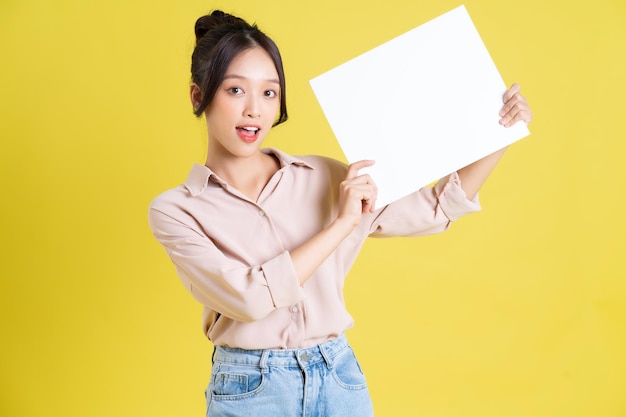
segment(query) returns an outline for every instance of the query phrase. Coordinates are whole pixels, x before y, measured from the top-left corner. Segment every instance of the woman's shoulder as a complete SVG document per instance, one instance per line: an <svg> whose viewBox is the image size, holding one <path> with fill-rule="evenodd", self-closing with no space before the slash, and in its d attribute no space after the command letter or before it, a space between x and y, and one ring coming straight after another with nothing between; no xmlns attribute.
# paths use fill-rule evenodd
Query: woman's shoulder
<svg viewBox="0 0 626 417"><path fill-rule="evenodd" d="M182 183L172 188L166 190L157 195L152 201L151 206L180 206L180 204L192 197L201 194L209 185L209 179L212 173L213 172L204 165L194 164L193 165L187 176L186 180Z"/></svg>
<svg viewBox="0 0 626 417"><path fill-rule="evenodd" d="M154 210L165 213L170 213L180 208L183 203L190 195L188 189L182 184L166 190L158 194L150 201L149 206L150 211Z"/></svg>
<svg viewBox="0 0 626 417"><path fill-rule="evenodd" d="M299 157L300 159L313 168L311 171L312 175L325 182L329 181L333 183L342 181L345 177L348 167L346 164L334 158L321 155L307 155Z"/></svg>

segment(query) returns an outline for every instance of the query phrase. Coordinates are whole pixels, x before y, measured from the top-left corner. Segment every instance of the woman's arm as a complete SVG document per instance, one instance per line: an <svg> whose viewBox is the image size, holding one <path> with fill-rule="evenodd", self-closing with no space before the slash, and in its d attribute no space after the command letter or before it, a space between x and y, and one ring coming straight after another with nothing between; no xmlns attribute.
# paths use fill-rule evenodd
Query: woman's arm
<svg viewBox="0 0 626 417"><path fill-rule="evenodd" d="M359 169L372 165L373 161L361 161L351 165L346 176L340 187L340 206L338 218L327 228L320 232L308 241L291 252L292 261L301 286L351 232L359 224L362 214L374 212L374 205L377 193L376 186L368 175L358 175ZM473 200L478 191L503 155L505 148L459 170L458 174L462 188L468 200ZM532 114L526 101L520 94L520 88L519 84L514 84L503 96L504 104L500 113L501 118L499 123L508 128L520 120L528 123L532 120Z"/></svg>
<svg viewBox="0 0 626 417"><path fill-rule="evenodd" d="M331 254L354 229L360 223L363 213L373 213L375 209L375 201L377 197L377 188L368 174L358 175L360 169L373 165L375 162L366 160L352 163L348 170L344 181L340 183L339 202L339 211L338 216L329 226L318 233L302 245L290 252L292 260L300 285L304 284L313 273Z"/></svg>
<svg viewBox="0 0 626 417"><path fill-rule="evenodd" d="M459 170L458 174L461 181L461 186L470 200L474 198L505 152L506 147ZM509 90L507 90L503 97L504 104L500 112L501 118L499 122L503 126L508 127L512 126L519 121L523 121L528 124L532 119L532 113L524 97L520 95L520 86L514 83Z"/></svg>

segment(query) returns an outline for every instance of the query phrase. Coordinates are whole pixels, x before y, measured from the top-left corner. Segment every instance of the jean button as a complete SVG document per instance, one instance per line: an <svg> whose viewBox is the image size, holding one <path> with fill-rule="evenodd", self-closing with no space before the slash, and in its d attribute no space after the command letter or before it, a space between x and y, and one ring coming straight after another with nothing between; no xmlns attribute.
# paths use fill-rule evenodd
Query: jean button
<svg viewBox="0 0 626 417"><path fill-rule="evenodd" d="M311 359L312 355L308 353L303 353L301 356L301 360L305 361L309 361L307 360Z"/></svg>

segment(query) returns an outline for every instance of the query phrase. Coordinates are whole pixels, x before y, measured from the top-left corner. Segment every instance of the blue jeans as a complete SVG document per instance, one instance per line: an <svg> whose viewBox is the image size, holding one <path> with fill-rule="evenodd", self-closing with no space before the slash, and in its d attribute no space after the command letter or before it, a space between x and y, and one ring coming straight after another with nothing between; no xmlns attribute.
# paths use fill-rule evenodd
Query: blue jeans
<svg viewBox="0 0 626 417"><path fill-rule="evenodd" d="M206 392L207 406L207 417L232 417L243 416L266 417L347 417L373 417L373 409L365 378L355 356L344 335L338 338L308 349L278 350L246 350L219 346L215 348L211 380Z"/></svg>

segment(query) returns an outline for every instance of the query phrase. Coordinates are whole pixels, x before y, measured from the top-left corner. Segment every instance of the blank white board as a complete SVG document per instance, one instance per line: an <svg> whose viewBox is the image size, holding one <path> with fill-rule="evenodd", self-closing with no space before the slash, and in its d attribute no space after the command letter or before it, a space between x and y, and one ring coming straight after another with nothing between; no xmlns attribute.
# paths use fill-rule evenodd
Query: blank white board
<svg viewBox="0 0 626 417"><path fill-rule="evenodd" d="M498 123L503 95L507 88L464 6L460 6L310 80L311 87L349 163L364 159L376 160L375 166L367 169L379 188L378 207L396 200L528 135L529 131L523 122L506 129Z"/></svg>

